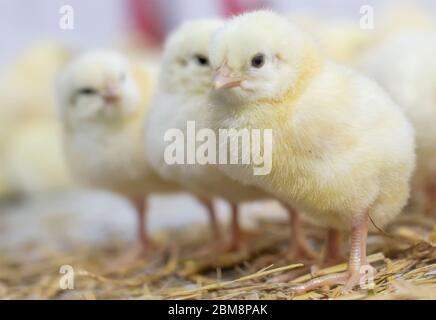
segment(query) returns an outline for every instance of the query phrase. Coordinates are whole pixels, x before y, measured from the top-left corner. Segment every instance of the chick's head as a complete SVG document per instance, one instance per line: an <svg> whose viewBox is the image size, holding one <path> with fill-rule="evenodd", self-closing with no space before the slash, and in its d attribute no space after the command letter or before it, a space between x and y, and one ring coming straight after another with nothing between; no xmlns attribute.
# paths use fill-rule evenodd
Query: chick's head
<svg viewBox="0 0 436 320"><path fill-rule="evenodd" d="M213 72L210 65L208 54L208 49L211 36L223 23L220 19L202 19L188 22L184 24L170 35L166 43L162 60L160 80L160 85L165 91L173 93L194 94L204 94L212 88L212 81Z"/></svg>
<svg viewBox="0 0 436 320"><path fill-rule="evenodd" d="M257 11L235 17L216 32L212 37L209 53L212 67L215 71L214 80L215 94L228 98L233 101L254 102L265 99L276 99L284 95L298 81L302 71L305 67L304 62L307 47L313 45L300 30L286 19L270 11Z"/></svg>
<svg viewBox="0 0 436 320"><path fill-rule="evenodd" d="M59 78L57 89L58 101L61 117L66 121L104 121L109 120L114 121L121 120L136 112L139 107L140 94L135 82L129 61L120 54L110 51L93 51L84 54L72 61L65 69Z"/></svg>

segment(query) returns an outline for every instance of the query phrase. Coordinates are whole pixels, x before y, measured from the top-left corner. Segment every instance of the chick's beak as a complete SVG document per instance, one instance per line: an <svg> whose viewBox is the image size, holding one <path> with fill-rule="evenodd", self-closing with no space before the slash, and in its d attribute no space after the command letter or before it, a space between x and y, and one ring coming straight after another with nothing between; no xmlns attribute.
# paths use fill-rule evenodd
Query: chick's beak
<svg viewBox="0 0 436 320"><path fill-rule="evenodd" d="M233 72L231 68L226 64L224 64L219 68L214 77L213 82L215 90L220 90L234 88L240 86L242 81L242 78Z"/></svg>
<svg viewBox="0 0 436 320"><path fill-rule="evenodd" d="M103 99L108 103L115 103L117 102L121 99L121 95L120 90L118 86L115 82L109 81L107 82L106 83L103 92Z"/></svg>

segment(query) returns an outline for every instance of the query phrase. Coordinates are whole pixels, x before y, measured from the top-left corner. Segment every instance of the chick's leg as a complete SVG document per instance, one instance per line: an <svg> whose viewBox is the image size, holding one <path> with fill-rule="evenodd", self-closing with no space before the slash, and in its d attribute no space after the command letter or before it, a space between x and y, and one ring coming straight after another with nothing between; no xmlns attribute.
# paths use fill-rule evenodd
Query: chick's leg
<svg viewBox="0 0 436 320"><path fill-rule="evenodd" d="M424 192L425 192L425 209L424 207L425 212L436 217L436 177L433 177L429 178L429 182L426 184Z"/></svg>
<svg viewBox="0 0 436 320"><path fill-rule="evenodd" d="M137 218L137 230L139 249L144 254L148 254L152 247L152 243L150 239L148 234L147 221L147 197L139 197L131 200L136 210Z"/></svg>
<svg viewBox="0 0 436 320"><path fill-rule="evenodd" d="M341 244L342 239L340 230L329 228L327 234L327 238L325 248L324 256L321 265L314 265L310 268L312 276L317 276L317 274L321 268L326 267L332 266L346 261L346 257L342 255Z"/></svg>
<svg viewBox="0 0 436 320"><path fill-rule="evenodd" d="M135 207L135 212L137 216L137 239L135 245L132 247L119 257L112 261L107 265L107 271L110 272L120 271L122 269L128 268L133 265L140 262L141 260L149 255L152 249L152 243L148 235L146 224L146 197L138 197L136 198L131 198L132 205Z"/></svg>
<svg viewBox="0 0 436 320"><path fill-rule="evenodd" d="M327 237L324 260L324 264L328 266L337 264L342 262L346 260L342 253L341 247L341 243L342 239L340 231L329 227Z"/></svg>
<svg viewBox="0 0 436 320"><path fill-rule="evenodd" d="M208 199L200 199L200 202L203 204L207 211L210 225L214 241L221 242L222 242L222 237L217 217L216 211L214 206L213 201L212 201Z"/></svg>
<svg viewBox="0 0 436 320"><path fill-rule="evenodd" d="M147 197L139 197L131 198L131 201L135 209L135 212L137 216L137 238L136 243L132 249L127 254L125 259L127 262L132 261L148 256L153 250L153 244L149 236L147 225L147 213L148 205Z"/></svg>
<svg viewBox="0 0 436 320"><path fill-rule="evenodd" d="M229 249L231 251L237 251L242 249L244 245L244 237L239 218L240 209L238 204L230 204L231 208L231 235L232 237Z"/></svg>
<svg viewBox="0 0 436 320"><path fill-rule="evenodd" d="M213 201L211 199L199 198L197 199L203 204L207 211L209 217L209 221L213 237L214 242L214 246L218 252L223 251L226 249L226 248L219 224L218 220L217 215Z"/></svg>
<svg viewBox="0 0 436 320"><path fill-rule="evenodd" d="M317 253L312 249L308 243L304 234L303 225L299 211L292 207L286 206L291 220L291 237L289 258L292 260L297 260L301 259L312 260L318 257Z"/></svg>
<svg viewBox="0 0 436 320"><path fill-rule="evenodd" d="M285 205L289 214L290 218L291 236L290 243L290 247L288 257L291 261L299 262L303 260L315 260L318 258L318 254L313 250L307 242L304 234L303 225L300 214L295 208ZM287 282L292 280L310 271L314 270L314 272L319 268L313 269L313 266L309 266L288 272L282 275L277 276L270 279L269 282L274 283L278 283Z"/></svg>
<svg viewBox="0 0 436 320"><path fill-rule="evenodd" d="M294 292L301 293L313 290L322 287L343 284L345 285L341 292L350 292L355 286L359 284L361 277L361 267L367 264L366 257L366 244L368 228L368 212L358 218L352 223L351 242L351 247L348 268L346 272L328 275L314 279L304 284L293 286Z"/></svg>

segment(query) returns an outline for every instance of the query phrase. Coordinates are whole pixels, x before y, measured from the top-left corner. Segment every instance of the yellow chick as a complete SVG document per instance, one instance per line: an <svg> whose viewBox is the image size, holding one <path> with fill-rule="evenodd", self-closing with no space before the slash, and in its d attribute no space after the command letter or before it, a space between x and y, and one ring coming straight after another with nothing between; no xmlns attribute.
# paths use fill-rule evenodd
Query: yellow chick
<svg viewBox="0 0 436 320"><path fill-rule="evenodd" d="M49 192L59 188L65 188L71 185L67 172L61 168L65 165L61 159L62 153L60 153L56 127L57 123L53 95L53 83L60 68L65 64L70 53L67 49L57 44L43 42L32 46L17 58L4 72L0 78L0 141L0 157L1 165L0 180L4 181L2 190L5 195L30 195L34 193ZM33 152L36 150L40 150L43 145L46 152ZM49 164L55 165L52 168Z"/></svg>
<svg viewBox="0 0 436 320"><path fill-rule="evenodd" d="M241 230L238 217L238 205L244 202L268 199L272 197L257 188L247 186L234 181L221 173L213 163L177 164L170 163L165 159L166 149L169 144L164 138L167 132L173 129L179 129L186 138L188 134L188 122L195 123L196 132L209 127L206 116L209 108L208 98L212 85L212 79L213 71L209 63L208 54L208 46L211 35L224 23L220 20L206 19L193 21L184 24L171 35L165 45L158 88L151 109L146 128L147 154L152 167L165 178L178 183L204 198L223 198L231 204L232 212L232 242L229 249L239 249L242 245ZM297 210L289 209L290 213L293 217L293 228L291 245L293 258L298 256L313 257L313 252L306 243L301 230ZM200 143L192 152L197 153Z"/></svg>
<svg viewBox="0 0 436 320"><path fill-rule="evenodd" d="M395 5L386 6L383 10L375 10L375 26L374 31L376 35L374 44L380 44L393 36L406 32L430 31L436 27L434 11L432 12L431 8L426 7L423 2L417 1L396 1Z"/></svg>
<svg viewBox="0 0 436 320"><path fill-rule="evenodd" d="M135 206L138 214L139 238L139 246L135 246L133 257L149 252L150 243L145 226L145 197L152 193L162 193L180 191L179 187L160 178L152 169L147 162L143 148L143 120L147 111L153 86L153 80L142 66L129 61L120 54L110 51L97 50L80 55L68 65L60 76L57 88L57 94L61 119L63 124L65 153L74 177L84 184L113 191L130 199Z"/></svg>
<svg viewBox="0 0 436 320"><path fill-rule="evenodd" d="M365 13L360 19L349 19L342 17L335 17L335 19L318 14L308 13L297 13L293 12L288 15L292 22L296 24L316 39L321 49L330 57L336 61L344 64L351 65L355 67L362 55L368 50L381 44L396 35L404 32L421 31L430 30L435 27L434 16L430 11L423 6L409 1L396 1L395 5L391 5L383 7L380 6L374 7L374 11ZM361 25L361 20L367 22L366 15L372 15L373 27L363 28Z"/></svg>
<svg viewBox="0 0 436 320"><path fill-rule="evenodd" d="M36 117L40 118L56 120L56 112L53 100L53 83L59 71L65 64L70 56L70 51L62 46L52 43L39 43L26 51L16 59L0 78L0 103L3 107L0 110L0 118L1 124L10 125L10 121L21 121Z"/></svg>
<svg viewBox="0 0 436 320"><path fill-rule="evenodd" d="M348 64L353 64L362 52L373 45L375 38L374 32L362 29L358 21L345 19L328 19L325 17L307 14L297 14L293 13L288 16L292 22L297 24L301 29L311 35L318 43L320 47L328 56L341 63Z"/></svg>
<svg viewBox="0 0 436 320"><path fill-rule="evenodd" d="M53 119L38 119L40 120L26 121L15 126L16 134L10 137L6 144L4 156L6 174L9 182L10 189L15 191L14 193L30 196L36 195L45 192L53 192L60 191L71 185L71 178L63 155L61 133L61 129L58 122L53 121Z"/></svg>
<svg viewBox="0 0 436 320"><path fill-rule="evenodd" d="M435 125L436 117L436 65L434 61L436 54L436 32L414 32L399 35L371 50L361 59L360 66L361 70L374 79L385 88L404 111L414 126L416 134L417 152L417 168L413 180L415 201L422 202L425 211L436 213L436 129Z"/></svg>
<svg viewBox="0 0 436 320"><path fill-rule="evenodd" d="M346 284L343 291L349 291L359 283L362 268L366 265L366 241L369 219L378 225L384 225L400 213L409 196L409 179L413 171L415 159L413 129L401 111L380 87L371 81L346 67L337 64L324 57L309 37L286 19L270 11L257 11L234 18L217 31L210 45L211 65L215 71L215 90L211 97L214 107L210 109L210 117L216 128L273 129L273 158L272 169L269 175L261 176L253 175L253 166L219 166L222 171L243 183L249 183L265 190L285 202L294 203L313 220L326 227L351 231L351 246L348 271L315 279L294 288L298 292L328 285Z"/></svg>

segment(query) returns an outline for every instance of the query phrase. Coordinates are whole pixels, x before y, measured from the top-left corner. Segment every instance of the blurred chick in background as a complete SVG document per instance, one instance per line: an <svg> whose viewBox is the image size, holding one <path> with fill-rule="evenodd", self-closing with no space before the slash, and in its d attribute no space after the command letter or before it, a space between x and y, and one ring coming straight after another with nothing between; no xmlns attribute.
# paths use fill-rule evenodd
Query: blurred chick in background
<svg viewBox="0 0 436 320"><path fill-rule="evenodd" d="M234 250L240 249L243 244L243 239L238 216L240 204L244 202L272 199L270 195L256 188L241 184L225 176L212 164L167 164L164 157L166 148L168 144L164 139L165 133L169 130L175 128L180 129L187 136L187 121L195 121L196 130L210 127L206 117L210 108L208 98L212 85L212 77L213 71L209 63L208 52L209 41L212 34L224 23L220 20L196 20L184 24L169 37L164 50L158 89L152 105L146 128L147 155L153 168L165 178L176 182L186 187L194 193L206 198L223 198L231 204L232 214L232 242L229 249ZM313 258L315 255L305 241L297 211L290 208L292 223L292 258Z"/></svg>
<svg viewBox="0 0 436 320"><path fill-rule="evenodd" d="M425 7L423 3L419 1L399 1L393 6L384 7L384 10L380 10L380 15L377 15L378 10L375 10L376 16L374 31L376 35L376 41L374 41L374 45L378 45L392 37L402 33L408 32L429 31L436 27L436 22L434 12L429 8Z"/></svg>
<svg viewBox="0 0 436 320"><path fill-rule="evenodd" d="M216 192L224 188L234 197L238 197L242 192L237 186L235 191L232 182L218 172L212 166L188 165L170 165L166 163L164 156L167 143L164 139L165 133L172 128L179 128L186 134L187 121L197 121L196 126L199 130L203 124L202 117L207 106L207 93L211 87L212 72L208 59L208 44L210 36L223 22L219 20L199 20L186 23L170 35L163 54L159 84L146 125L146 147L149 160L154 169L165 178L185 186L196 194L205 199L211 199L223 196L222 192ZM233 249L239 249L242 243L242 237L238 217L237 208L238 198L232 208L233 230ZM260 194L254 193L253 199L257 199ZM255 191L248 189L244 191L251 192Z"/></svg>
<svg viewBox="0 0 436 320"><path fill-rule="evenodd" d="M19 120L35 117L39 117L55 119L56 113L56 108L54 107L52 91L54 81L61 67L63 67L70 57L70 51L64 47L53 43L40 43L31 47L18 57L11 67L7 69L0 79L0 96L2 105L7 106L0 109L1 115L0 119L10 121L19 118Z"/></svg>
<svg viewBox="0 0 436 320"><path fill-rule="evenodd" d="M32 47L16 59L15 63L4 72L0 79L0 189L0 197L18 196L23 195L29 196L41 193L56 191L69 187L71 183L60 148L61 144L59 133L59 126L56 116L53 95L53 85L57 72L66 62L70 55L69 50L53 43L41 43Z"/></svg>
<svg viewBox="0 0 436 320"><path fill-rule="evenodd" d="M415 200L420 203L426 212L436 214L436 86L436 66L435 62L436 52L436 32L413 32L399 35L371 50L362 58L360 64L361 70L374 79L385 88L403 109L415 128L417 145L417 169L415 173L413 183Z"/></svg>
<svg viewBox="0 0 436 320"><path fill-rule="evenodd" d="M274 142L272 172L265 176L252 175L253 166L219 166L222 171L241 182L256 185L286 202L295 203L318 224L335 229L351 231L351 249L347 272L316 278L305 284L296 286L295 291L305 291L329 285L346 284L342 291L349 291L359 284L362 266L366 265L366 241L370 218L376 225L384 225L400 213L409 196L409 180L413 170L415 158L412 127L400 110L379 86L349 69L332 62L325 58L307 35L287 20L272 12L260 11L240 16L230 21L214 35L210 48L211 64L216 73L211 116L216 128L273 129Z"/></svg>
<svg viewBox="0 0 436 320"><path fill-rule="evenodd" d="M312 13L292 13L288 15L291 22L295 23L302 29L316 39L319 44L321 49L324 50L325 54L331 57L337 61L346 64L353 64L356 58L371 45L374 40L374 34L369 31L362 30L359 25L358 21L344 18L328 19L326 17Z"/></svg>
<svg viewBox="0 0 436 320"><path fill-rule="evenodd" d="M75 178L89 186L106 189L120 194L131 200L138 214L138 231L139 241L132 252L127 255L126 262L149 253L151 245L145 224L146 203L144 198L151 193L163 193L179 191L179 187L160 178L149 166L143 150L143 123L153 88L153 80L144 65L130 61L120 54L112 51L93 51L84 54L73 60L63 71L59 79L57 94L63 127L66 156Z"/></svg>
<svg viewBox="0 0 436 320"><path fill-rule="evenodd" d="M61 130L59 123L54 122L53 119L41 119L39 120L30 120L17 124L15 128L16 134L11 140L6 143L4 157L7 176L11 189L29 196L41 194L47 192L61 191L72 185L71 179L62 149Z"/></svg>
<svg viewBox="0 0 436 320"><path fill-rule="evenodd" d="M320 46L328 56L341 63L355 66L359 60L368 50L381 44L393 37L404 32L423 31L429 31L435 27L435 18L431 11L425 8L422 3L404 2L399 1L395 6L390 6L382 8L374 7L374 24L373 28L365 29L360 25L361 22L359 18L353 19L341 17L329 18L320 14L316 14L312 12L293 12L288 15L292 22L298 24L303 30L311 35L316 39Z"/></svg>

